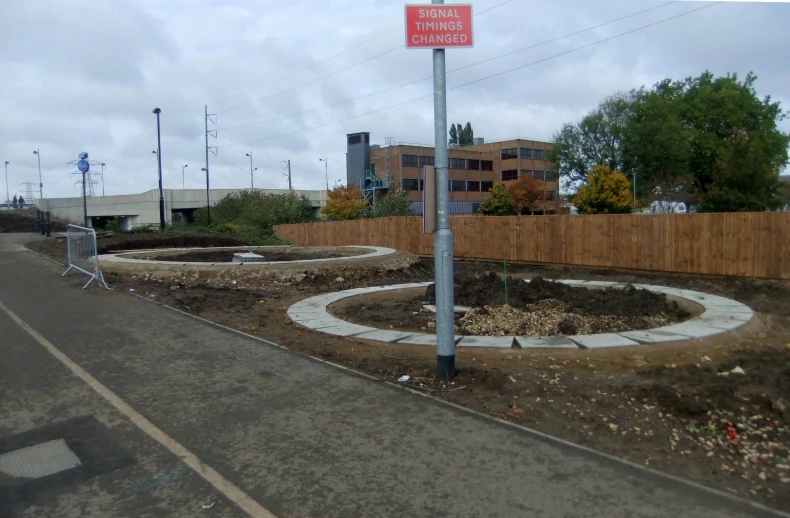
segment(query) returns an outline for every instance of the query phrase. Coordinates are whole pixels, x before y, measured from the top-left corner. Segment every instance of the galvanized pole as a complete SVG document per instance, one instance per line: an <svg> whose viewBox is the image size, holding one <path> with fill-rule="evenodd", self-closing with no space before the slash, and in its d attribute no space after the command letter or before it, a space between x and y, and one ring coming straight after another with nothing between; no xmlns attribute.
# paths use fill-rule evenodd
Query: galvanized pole
<svg viewBox="0 0 790 518"><path fill-rule="evenodd" d="M290 158L287 162L288 172L288 186L289 190L292 190L292 180L291 169L291 165Z"/></svg>
<svg viewBox="0 0 790 518"><path fill-rule="evenodd" d="M40 154L40 148L35 151L36 156L37 154L38 163L39 179L40 195L40 199L43 199L43 185L41 169Z"/></svg>
<svg viewBox="0 0 790 518"><path fill-rule="evenodd" d="M8 180L8 166L10 162L6 161L5 162L5 175L7 192L6 199L6 204L10 203L10 196Z"/></svg>
<svg viewBox="0 0 790 518"><path fill-rule="evenodd" d="M633 183L633 207L634 213L636 210L636 173L632 173L634 178Z"/></svg>
<svg viewBox="0 0 790 518"><path fill-rule="evenodd" d="M206 144L205 155L206 186L207 202L207 222L209 226L211 225L210 206L210 198L209 175L209 153L208 138L209 134L208 129L208 118L207 105L204 105L205 111L205 140Z"/></svg>
<svg viewBox="0 0 790 518"><path fill-rule="evenodd" d="M153 112L156 116L157 120L157 156L158 164L159 186L159 197L160 228L163 230L166 226L165 211L165 204L163 194L162 169L161 152L161 142L160 117L161 109L155 108Z"/></svg>
<svg viewBox="0 0 790 518"><path fill-rule="evenodd" d="M453 246L449 215L449 181L448 158L445 49L433 49L433 56L435 158L437 225L434 241L437 330L437 377L442 380L454 379L456 373L455 364L454 303ZM432 0L432 4L444 4L444 0Z"/></svg>

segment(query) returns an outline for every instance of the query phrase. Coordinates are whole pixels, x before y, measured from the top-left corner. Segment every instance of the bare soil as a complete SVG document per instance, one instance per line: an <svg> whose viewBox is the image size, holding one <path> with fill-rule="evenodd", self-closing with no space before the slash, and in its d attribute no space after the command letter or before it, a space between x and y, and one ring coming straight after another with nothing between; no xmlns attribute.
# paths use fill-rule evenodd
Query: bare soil
<svg viewBox="0 0 790 518"><path fill-rule="evenodd" d="M35 210L27 209L22 210L6 211L0 211L0 233L13 233L36 232L37 219ZM50 219L51 231L61 232L66 230L66 225L59 221Z"/></svg>
<svg viewBox="0 0 790 518"><path fill-rule="evenodd" d="M235 250L224 250L202 251L196 250L174 255L145 256L145 259L161 261L186 262L206 262L210 263L219 262L232 262L234 254L239 253L252 252L263 256L266 262L296 261L344 257L342 254L327 252L315 252L299 253L261 251L253 249L237 249Z"/></svg>
<svg viewBox="0 0 790 518"><path fill-rule="evenodd" d="M591 289L571 286L537 277L528 282L518 279L509 278L506 296L504 279L492 272L479 276L466 272L455 277L456 305L473 307L468 314L457 316L455 331L458 335L521 336L549 336L606 333L656 328L683 320L689 316L687 312L661 294L627 285L624 289ZM435 289L432 283L423 295L407 301L396 300L380 303L359 303L333 310L337 316L358 324L410 332L424 332L435 328L435 315L423 306L427 304L435 304Z"/></svg>
<svg viewBox="0 0 790 518"><path fill-rule="evenodd" d="M307 276L300 282L257 279L231 286L208 286L176 279L153 281L108 275L116 296L133 293L277 343L296 352L328 360L394 383L402 375L410 375L409 388L512 422L781 509L790 508L790 474L788 467L790 428L790 282L781 281L526 265L507 265L514 275L656 284L686 288L734 298L758 311L759 329L752 334L734 333L718 339L675 345L644 346L611 350L457 350L458 375L452 383L441 383L435 379L435 349L426 347L376 343L332 337L295 326L285 314L290 304L316 294L357 287L433 280L433 259L427 259L405 270L386 272L368 268L345 267L337 271ZM456 262L456 271L480 276L501 271L501 264ZM65 255L54 240L30 245L56 259ZM731 373L737 366L746 374Z"/></svg>

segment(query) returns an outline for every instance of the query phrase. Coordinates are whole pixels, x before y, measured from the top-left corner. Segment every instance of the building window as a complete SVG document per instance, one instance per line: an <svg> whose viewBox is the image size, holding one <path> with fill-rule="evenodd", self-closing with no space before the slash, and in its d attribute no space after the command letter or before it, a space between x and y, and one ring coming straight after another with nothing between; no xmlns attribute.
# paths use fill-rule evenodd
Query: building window
<svg viewBox="0 0 790 518"><path fill-rule="evenodd" d="M405 167L418 167L418 156L414 155L402 155L402 166Z"/></svg>
<svg viewBox="0 0 790 518"><path fill-rule="evenodd" d="M518 171L516 170L507 170L501 172L501 180L504 181L516 180L518 177Z"/></svg>
<svg viewBox="0 0 790 518"><path fill-rule="evenodd" d="M512 148L508 149L502 149L501 152L501 159L504 160L509 159L513 159L517 158L518 154L517 155L518 151L517 148Z"/></svg>
<svg viewBox="0 0 790 518"><path fill-rule="evenodd" d="M539 149L534 149L533 152L533 159L538 160L544 160L544 151Z"/></svg>
<svg viewBox="0 0 790 518"><path fill-rule="evenodd" d="M480 170L480 160L477 160L469 159L467 165L469 170Z"/></svg>
<svg viewBox="0 0 790 518"><path fill-rule="evenodd" d="M532 175L532 172L534 171L530 170L523 169L519 171L519 176L528 176Z"/></svg>
<svg viewBox="0 0 790 518"><path fill-rule="evenodd" d="M551 171L545 171L544 173L545 177L545 181L549 181L553 182L557 181L558 177L557 172Z"/></svg>
<svg viewBox="0 0 790 518"><path fill-rule="evenodd" d="M456 192L464 192L467 190L466 181L452 180L454 181L450 181L450 190Z"/></svg>
<svg viewBox="0 0 790 518"><path fill-rule="evenodd" d="M451 158L450 161L450 167L451 169L462 170L466 170L466 159Z"/></svg>
<svg viewBox="0 0 790 518"><path fill-rule="evenodd" d="M434 166L434 157L432 156L420 156L419 159L419 167L423 167L427 165L430 166Z"/></svg>
<svg viewBox="0 0 790 518"><path fill-rule="evenodd" d="M402 179L402 188L404 192L413 191L421 191L422 189L421 181L417 179Z"/></svg>
<svg viewBox="0 0 790 518"><path fill-rule="evenodd" d="M480 190L480 182L478 181L468 181L467 184L467 190L470 192L479 192Z"/></svg>
<svg viewBox="0 0 790 518"><path fill-rule="evenodd" d="M352 145L361 144L362 142L361 135L352 135L348 137L348 145Z"/></svg>
<svg viewBox="0 0 790 518"><path fill-rule="evenodd" d="M533 157L532 149L528 148L520 148L520 155L522 159L532 159Z"/></svg>
<svg viewBox="0 0 790 518"><path fill-rule="evenodd" d="M483 171L493 171L493 161L487 160L481 160L481 163L480 161L481 166L480 170Z"/></svg>
<svg viewBox="0 0 790 518"><path fill-rule="evenodd" d="M365 143L369 144L369 134L365 134Z"/></svg>
<svg viewBox="0 0 790 518"><path fill-rule="evenodd" d="M490 192L493 188L493 182L489 181L482 181L481 184L481 191L484 192Z"/></svg>
<svg viewBox="0 0 790 518"><path fill-rule="evenodd" d="M544 181L545 176L545 172L543 171L539 171L535 170L532 175L533 177L534 178L541 181Z"/></svg>
<svg viewBox="0 0 790 518"><path fill-rule="evenodd" d="M548 198L546 198L550 201L556 201L557 199L557 192L555 191L550 191L546 194L548 194Z"/></svg>

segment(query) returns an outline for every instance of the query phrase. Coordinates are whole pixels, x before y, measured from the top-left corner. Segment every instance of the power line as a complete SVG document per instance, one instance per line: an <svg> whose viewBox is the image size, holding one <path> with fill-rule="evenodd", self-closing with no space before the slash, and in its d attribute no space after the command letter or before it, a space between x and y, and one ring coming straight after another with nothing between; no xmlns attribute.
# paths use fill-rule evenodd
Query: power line
<svg viewBox="0 0 790 518"><path fill-rule="evenodd" d="M596 25L583 29L555 38L538 43L497 56L466 65L447 71L448 74L456 72L518 53L552 43L615 23L630 18L676 3L676 1L665 2L665 3ZM432 75L420 79L375 92L342 101L332 104L310 109L295 113L270 119L255 122L226 128L225 130L243 128L276 121L317 111L337 106L409 86L432 79Z"/></svg>
<svg viewBox="0 0 790 518"><path fill-rule="evenodd" d="M290 77L300 72L307 70L347 52L378 39L384 36L404 27L404 23L378 35L354 45L332 55L315 62L307 66L289 73L266 83L261 84L244 91L238 92L229 96L219 99L214 103L220 103L228 99L239 96L244 94L272 84L283 79ZM505 0L505 1L482 11L476 14L476 16L481 15L502 5L510 2L513 0ZM402 45L393 49L394 50L403 46Z"/></svg>
<svg viewBox="0 0 790 518"><path fill-rule="evenodd" d="M218 155L215 156L228 164L241 170L243 168L235 164L234 164L218 154ZM277 189L280 189L280 187L276 185L271 182L264 180L259 180L265 184L273 186ZM246 170L245 173L246 175Z"/></svg>
<svg viewBox="0 0 790 518"><path fill-rule="evenodd" d="M261 98L256 99L252 101L219 111L216 113L224 113L254 104L266 100L276 97L280 95L320 81L337 74L351 69L363 64L371 61L405 47L403 43L399 45L383 52L341 69L335 71L298 85ZM506 0L490 8L475 14L475 17L479 16L496 8L506 4L514 0Z"/></svg>
<svg viewBox="0 0 790 518"><path fill-rule="evenodd" d="M458 85L447 89L453 90L506 74L518 70L548 61L569 54L640 31L693 13L713 6L722 2L719 1L670 17L609 37L595 42L513 68ZM275 139L293 135L321 128L359 118L368 115L405 105L415 101L431 98L433 93L426 95L364 113L328 123L292 132L254 140L243 143L247 144Z"/></svg>

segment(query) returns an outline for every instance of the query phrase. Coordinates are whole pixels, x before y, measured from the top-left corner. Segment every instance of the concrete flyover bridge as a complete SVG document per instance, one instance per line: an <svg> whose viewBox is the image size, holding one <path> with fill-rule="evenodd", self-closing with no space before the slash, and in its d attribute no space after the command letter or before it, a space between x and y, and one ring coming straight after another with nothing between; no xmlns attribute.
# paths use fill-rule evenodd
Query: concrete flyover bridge
<svg viewBox="0 0 790 518"><path fill-rule="evenodd" d="M88 225L95 228L103 228L110 220L117 220L124 230L147 225L160 225L158 188L141 193L111 196L91 196L87 198ZM166 223L191 221L195 210L206 206L206 189L164 189L164 194ZM50 212L52 216L70 222L82 225L84 221L83 197L72 198L48 198L37 200L36 205L41 210ZM316 212L327 202L327 190L294 190L294 194L307 196ZM243 191L243 189L211 189L208 194L212 207L229 194ZM255 189L260 192L270 194L284 194L290 191L283 189Z"/></svg>

